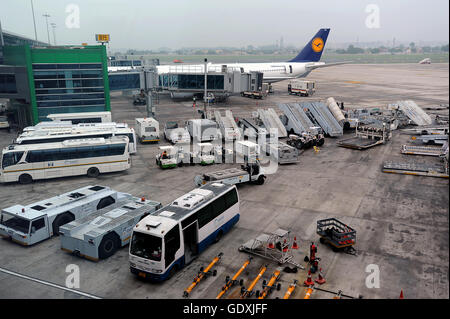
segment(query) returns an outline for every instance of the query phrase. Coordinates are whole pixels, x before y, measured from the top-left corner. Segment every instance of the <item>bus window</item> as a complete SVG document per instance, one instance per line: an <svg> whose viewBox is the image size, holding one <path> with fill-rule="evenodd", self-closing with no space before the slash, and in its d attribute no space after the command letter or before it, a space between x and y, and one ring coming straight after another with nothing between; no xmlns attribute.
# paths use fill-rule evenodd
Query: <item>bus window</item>
<svg viewBox="0 0 450 319"><path fill-rule="evenodd" d="M226 205L226 209L230 208L231 207L238 202L238 198L236 189L233 189L233 190L229 192L224 196L225 198ZM258 174L258 172L255 172L255 174Z"/></svg>
<svg viewBox="0 0 450 319"><path fill-rule="evenodd" d="M8 166L14 165L18 163L22 157L24 152L11 152L3 155L2 164L2 168L6 168Z"/></svg>
<svg viewBox="0 0 450 319"><path fill-rule="evenodd" d="M138 232L134 232L131 243L130 252L133 255L143 258L155 261L161 261L162 247L162 239L158 237L152 235L140 233Z"/></svg>
<svg viewBox="0 0 450 319"><path fill-rule="evenodd" d="M167 233L164 239L165 249L165 267L167 267L173 262L175 258L175 254L180 247L180 238L179 225L177 224L174 228Z"/></svg>

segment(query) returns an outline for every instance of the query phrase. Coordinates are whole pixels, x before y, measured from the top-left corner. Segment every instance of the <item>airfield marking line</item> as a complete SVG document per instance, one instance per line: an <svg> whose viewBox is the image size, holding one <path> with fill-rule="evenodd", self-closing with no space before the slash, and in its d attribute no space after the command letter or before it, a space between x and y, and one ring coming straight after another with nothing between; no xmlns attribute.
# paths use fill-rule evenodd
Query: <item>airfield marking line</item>
<svg viewBox="0 0 450 319"><path fill-rule="evenodd" d="M72 289L55 284L48 281L42 280L25 275L12 271L0 267L0 272L14 276L31 281L32 281L45 285L70 292L83 296L94 299L101 299L103 298L97 296L73 289Z"/></svg>

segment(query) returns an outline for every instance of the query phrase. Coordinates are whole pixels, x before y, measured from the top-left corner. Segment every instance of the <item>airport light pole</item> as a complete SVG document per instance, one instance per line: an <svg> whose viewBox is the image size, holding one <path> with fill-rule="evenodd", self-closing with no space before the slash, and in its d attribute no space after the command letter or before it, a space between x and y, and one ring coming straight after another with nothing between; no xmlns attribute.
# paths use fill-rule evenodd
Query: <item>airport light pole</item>
<svg viewBox="0 0 450 319"><path fill-rule="evenodd" d="M206 113L207 95L207 71L208 73L207 66L207 58L205 58L204 61L205 65L204 63L204 107L205 115L206 117Z"/></svg>
<svg viewBox="0 0 450 319"><path fill-rule="evenodd" d="M36 42L37 40L37 33L36 26L35 17L33 4L33 0L30 0L31 4L32 13L34 26L35 38Z"/></svg>
<svg viewBox="0 0 450 319"><path fill-rule="evenodd" d="M0 44L3 48L4 44L3 31L2 32L1 20L0 23Z"/></svg>
<svg viewBox="0 0 450 319"><path fill-rule="evenodd" d="M48 18L51 16L47 13L43 14L43 15L46 19L47 30L48 40L48 44L51 45L50 40L49 29L48 22Z"/></svg>
<svg viewBox="0 0 450 319"><path fill-rule="evenodd" d="M56 36L55 31L56 27L56 23L51 23L50 25L52 26L53 34L54 42L55 47L56 45Z"/></svg>

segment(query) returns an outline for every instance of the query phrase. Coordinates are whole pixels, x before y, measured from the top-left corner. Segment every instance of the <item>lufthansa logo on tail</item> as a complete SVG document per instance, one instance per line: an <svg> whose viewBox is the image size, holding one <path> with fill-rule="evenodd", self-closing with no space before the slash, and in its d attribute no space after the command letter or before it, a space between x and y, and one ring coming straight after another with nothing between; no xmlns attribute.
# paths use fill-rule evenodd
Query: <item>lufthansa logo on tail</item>
<svg viewBox="0 0 450 319"><path fill-rule="evenodd" d="M311 44L313 51L317 52L321 52L322 51L324 46L324 42L322 38L318 37L316 39L315 37L311 43Z"/></svg>

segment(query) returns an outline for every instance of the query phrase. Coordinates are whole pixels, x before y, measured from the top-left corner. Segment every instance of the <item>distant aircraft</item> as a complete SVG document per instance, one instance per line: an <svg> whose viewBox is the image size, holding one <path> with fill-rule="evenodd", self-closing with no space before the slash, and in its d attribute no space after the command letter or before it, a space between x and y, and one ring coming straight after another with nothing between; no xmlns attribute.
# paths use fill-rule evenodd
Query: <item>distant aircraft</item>
<svg viewBox="0 0 450 319"><path fill-rule="evenodd" d="M431 59L430 58L426 58L422 60L418 63L421 64L431 64Z"/></svg>

